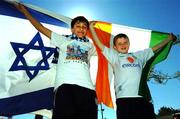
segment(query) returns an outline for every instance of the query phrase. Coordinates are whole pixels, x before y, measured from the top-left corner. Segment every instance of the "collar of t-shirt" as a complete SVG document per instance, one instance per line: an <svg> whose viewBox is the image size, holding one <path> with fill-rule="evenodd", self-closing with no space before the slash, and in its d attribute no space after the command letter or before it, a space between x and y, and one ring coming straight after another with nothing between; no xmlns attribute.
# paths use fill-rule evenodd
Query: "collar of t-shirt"
<svg viewBox="0 0 180 119"><path fill-rule="evenodd" d="M124 58L129 57L134 57L132 58L137 59L137 57L132 53L128 53L122 54L124 53L119 53L119 57L126 57Z"/></svg>
<svg viewBox="0 0 180 119"><path fill-rule="evenodd" d="M82 42L89 42L89 41L86 37L80 38L75 35L76 34L72 34L70 35L66 35L64 36L73 40L76 40Z"/></svg>
<svg viewBox="0 0 180 119"><path fill-rule="evenodd" d="M123 54L125 53L119 53L118 54L120 57L124 57L129 55L129 53Z"/></svg>

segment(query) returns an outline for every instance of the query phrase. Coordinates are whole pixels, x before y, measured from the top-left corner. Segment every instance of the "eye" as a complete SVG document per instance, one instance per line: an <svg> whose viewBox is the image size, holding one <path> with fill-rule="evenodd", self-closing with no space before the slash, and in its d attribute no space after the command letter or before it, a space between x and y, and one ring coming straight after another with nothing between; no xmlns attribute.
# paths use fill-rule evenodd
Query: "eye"
<svg viewBox="0 0 180 119"><path fill-rule="evenodd" d="M82 26L82 29L87 29L87 26L83 25L85 26Z"/></svg>
<svg viewBox="0 0 180 119"><path fill-rule="evenodd" d="M76 28L80 28L80 25L76 25Z"/></svg>

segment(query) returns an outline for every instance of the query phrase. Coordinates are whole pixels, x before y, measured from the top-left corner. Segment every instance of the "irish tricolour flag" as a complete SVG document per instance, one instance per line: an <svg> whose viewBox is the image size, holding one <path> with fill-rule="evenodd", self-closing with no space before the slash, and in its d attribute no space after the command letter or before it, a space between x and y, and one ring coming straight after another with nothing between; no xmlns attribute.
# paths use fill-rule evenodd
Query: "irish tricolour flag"
<svg viewBox="0 0 180 119"><path fill-rule="evenodd" d="M121 33L128 35L130 42L130 48L129 52L133 52L145 49L153 46L161 42L168 37L168 34L155 31L126 26L108 23L102 22L98 22L95 26L95 30L98 35L99 39L108 47L112 47L113 43L113 37L118 34ZM96 82L96 89L99 103L103 103L109 107L113 107L112 99L111 97L109 83L112 77L112 70L108 62L102 54L98 48L97 47L99 61L98 62L98 70ZM172 43L170 43L156 53L154 57L150 59L146 65L142 74L142 81L141 81L139 94L143 96L150 101L151 97L147 84L147 79L150 68L154 66L156 64L166 59Z"/></svg>

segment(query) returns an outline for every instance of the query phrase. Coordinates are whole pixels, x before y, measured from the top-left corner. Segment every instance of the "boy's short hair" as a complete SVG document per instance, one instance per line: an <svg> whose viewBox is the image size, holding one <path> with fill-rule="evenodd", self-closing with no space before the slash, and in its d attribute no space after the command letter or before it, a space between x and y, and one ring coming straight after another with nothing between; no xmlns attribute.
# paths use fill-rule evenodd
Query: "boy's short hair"
<svg viewBox="0 0 180 119"><path fill-rule="evenodd" d="M113 38L113 44L114 46L118 38L124 38L128 40L129 42L129 39L127 35L122 33L118 34Z"/></svg>
<svg viewBox="0 0 180 119"><path fill-rule="evenodd" d="M76 18L72 19L71 25L71 28L73 28L75 23L78 22L82 22L86 23L88 28L89 28L89 21L83 16L77 16L79 17L74 17Z"/></svg>

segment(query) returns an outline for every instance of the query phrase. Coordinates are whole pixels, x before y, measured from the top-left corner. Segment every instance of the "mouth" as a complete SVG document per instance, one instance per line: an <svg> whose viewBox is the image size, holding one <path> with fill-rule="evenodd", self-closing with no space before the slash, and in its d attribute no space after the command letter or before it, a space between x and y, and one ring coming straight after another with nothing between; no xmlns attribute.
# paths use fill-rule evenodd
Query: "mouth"
<svg viewBox="0 0 180 119"><path fill-rule="evenodd" d="M78 32L78 34L84 34L84 32Z"/></svg>
<svg viewBox="0 0 180 119"><path fill-rule="evenodd" d="M78 32L78 36L84 36L84 33L82 32Z"/></svg>
<svg viewBox="0 0 180 119"><path fill-rule="evenodd" d="M126 50L126 48L121 48L121 50Z"/></svg>

